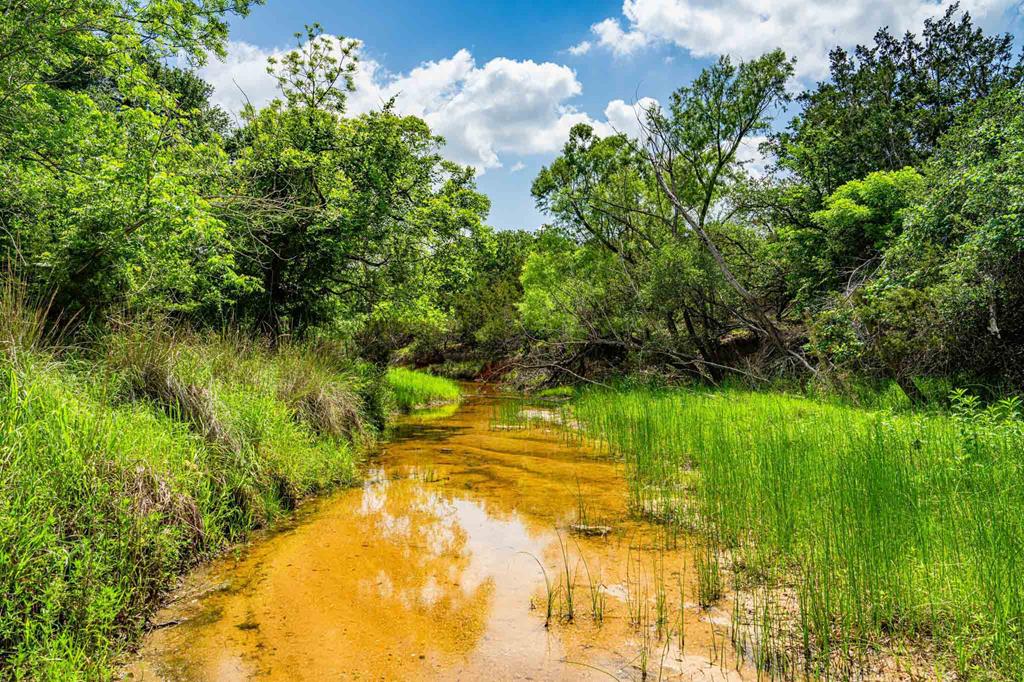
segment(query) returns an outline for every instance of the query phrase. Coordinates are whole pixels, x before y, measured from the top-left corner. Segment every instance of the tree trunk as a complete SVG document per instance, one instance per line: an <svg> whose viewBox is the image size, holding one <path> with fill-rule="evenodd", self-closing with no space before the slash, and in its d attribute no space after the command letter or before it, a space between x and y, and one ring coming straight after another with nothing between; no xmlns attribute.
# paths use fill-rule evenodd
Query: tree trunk
<svg viewBox="0 0 1024 682"><path fill-rule="evenodd" d="M703 365L703 369L714 384L721 381L723 373L717 352L712 352L708 344L703 341L697 333L688 310L684 310L683 313L684 322L691 341L696 347L702 358L706 361Z"/></svg>
<svg viewBox="0 0 1024 682"><path fill-rule="evenodd" d="M894 380L901 389L907 396L913 405L918 406L923 405L926 401L926 397L915 384L912 377L901 373L895 373Z"/></svg>

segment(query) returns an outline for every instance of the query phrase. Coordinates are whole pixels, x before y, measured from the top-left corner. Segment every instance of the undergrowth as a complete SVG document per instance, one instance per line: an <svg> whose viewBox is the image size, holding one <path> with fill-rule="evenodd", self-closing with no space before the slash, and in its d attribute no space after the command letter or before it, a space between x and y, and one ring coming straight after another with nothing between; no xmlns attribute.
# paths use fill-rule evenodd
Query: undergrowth
<svg viewBox="0 0 1024 682"><path fill-rule="evenodd" d="M294 508L301 498L356 480L359 451L376 437L396 405L407 408L452 394L449 386L403 371L384 374L325 345L271 347L231 334L206 337L174 332L162 325L125 325L75 349L47 347L36 327L43 319L4 300L6 320L0 320L0 612L0 679L106 679L113 659L141 635L149 616L180 573Z"/></svg>

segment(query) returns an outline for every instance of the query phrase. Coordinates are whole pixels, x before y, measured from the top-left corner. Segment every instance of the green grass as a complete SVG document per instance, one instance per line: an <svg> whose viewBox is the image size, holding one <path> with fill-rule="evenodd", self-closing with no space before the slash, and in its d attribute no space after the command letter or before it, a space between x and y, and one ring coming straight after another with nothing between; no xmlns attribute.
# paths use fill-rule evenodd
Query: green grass
<svg viewBox="0 0 1024 682"><path fill-rule="evenodd" d="M572 398L575 394L575 389L571 386L559 386L555 387L544 389L534 394L539 398Z"/></svg>
<svg viewBox="0 0 1024 682"><path fill-rule="evenodd" d="M321 348L288 347L275 350L239 338L174 336L161 329L132 328L103 338L96 346L58 357L35 342L8 342L0 356L0 678L59 679L106 678L113 659L140 636L148 616L181 573L292 509L300 498L355 481L360 446L371 441L392 399L374 370Z"/></svg>
<svg viewBox="0 0 1024 682"><path fill-rule="evenodd" d="M407 412L414 409L455 402L460 399L461 392L457 384L452 380L403 368L391 368L386 375L386 380L393 393L397 407L401 410Z"/></svg>
<svg viewBox="0 0 1024 682"><path fill-rule="evenodd" d="M943 653L946 664L966 676L1015 678L1024 664L1024 428L1018 403L1009 400L985 411L963 396L954 400L955 411L948 415L866 410L789 395L740 391L696 392L680 389L586 390L575 402L576 415L589 433L626 461L631 504L637 512L693 527L729 553L748 579L767 584L798 584L799 634L791 644L812 673L839 664L857 668L859 654L895 637L931 639Z"/></svg>

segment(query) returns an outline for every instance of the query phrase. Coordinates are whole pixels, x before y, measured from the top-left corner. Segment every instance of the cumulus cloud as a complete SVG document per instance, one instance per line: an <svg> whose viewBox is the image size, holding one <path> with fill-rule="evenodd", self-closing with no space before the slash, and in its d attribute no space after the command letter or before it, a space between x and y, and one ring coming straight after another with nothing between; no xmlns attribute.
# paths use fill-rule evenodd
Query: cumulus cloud
<svg viewBox="0 0 1024 682"><path fill-rule="evenodd" d="M526 165L520 161L514 164L509 170L513 173L519 172L525 169Z"/></svg>
<svg viewBox="0 0 1024 682"><path fill-rule="evenodd" d="M280 56L283 51L267 50L245 42L233 41L229 43L229 53L223 61L212 57L200 71L200 76L215 87L210 101L236 116L246 103L250 102L257 107L267 104L277 94L276 81L266 72L267 60L272 55Z"/></svg>
<svg viewBox="0 0 1024 682"><path fill-rule="evenodd" d="M573 69L555 63L495 58L480 66L466 49L448 58L424 63L405 74L392 74L373 59L363 58L355 75L356 91L349 98L350 113L369 112L394 97L398 112L422 117L434 131L447 139L446 154L452 160L475 167L480 172L500 166L502 154L526 155L556 152L567 138L570 128L580 122L599 124L568 102L583 91ZM285 50L265 50L246 43L231 43L226 61L210 63L200 74L215 87L213 101L236 114L248 100L257 107L266 104L276 95L274 79L266 73L266 57L282 54Z"/></svg>
<svg viewBox="0 0 1024 682"><path fill-rule="evenodd" d="M629 55L648 45L652 36L639 29L624 31L619 21L613 18L609 18L595 24L590 28L598 40L598 44L611 50L618 55Z"/></svg>
<svg viewBox="0 0 1024 682"><path fill-rule="evenodd" d="M807 78L821 78L827 74L829 51L837 45L848 46L869 42L879 27L886 26L897 35L907 30L918 31L926 18L943 14L954 0L766 0L624 0L621 18L609 18L591 27L598 44L619 55L629 55L648 45L659 43L676 44L699 58L726 53L746 60L779 47L798 59L798 75ZM996 19L1021 0L960 0L961 7L983 22L987 18Z"/></svg>
<svg viewBox="0 0 1024 682"><path fill-rule="evenodd" d="M574 56L581 56L589 53L592 48L592 42L585 40L567 49L569 53Z"/></svg>
<svg viewBox="0 0 1024 682"><path fill-rule="evenodd" d="M632 105L620 99L611 101L604 110L604 114L607 121L607 126L617 133L624 133L629 136L635 138L641 137L643 124L647 113L651 109L660 107L659 101L645 96Z"/></svg>
<svg viewBox="0 0 1024 682"><path fill-rule="evenodd" d="M760 146L769 140L766 136L753 136L743 140L737 150L736 158L752 176L759 178L764 177L767 173L767 167L770 160L760 151Z"/></svg>

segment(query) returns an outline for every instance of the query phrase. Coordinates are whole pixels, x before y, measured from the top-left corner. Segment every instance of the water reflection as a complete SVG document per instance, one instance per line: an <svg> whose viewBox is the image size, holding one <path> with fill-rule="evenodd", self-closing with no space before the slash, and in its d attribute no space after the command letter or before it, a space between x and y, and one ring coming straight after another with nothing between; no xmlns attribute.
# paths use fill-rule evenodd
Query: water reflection
<svg viewBox="0 0 1024 682"><path fill-rule="evenodd" d="M187 589L198 596L180 599L157 618L183 624L154 631L147 639L140 659L128 669L136 678L172 680L469 679L576 679L639 678L640 652L655 653L649 637L630 625L629 603L654 595L650 562L659 560L667 580L692 587L685 568L690 559L686 551L658 552L651 528L628 520L620 465L568 446L554 433L490 430L491 406L480 399L439 420L404 423L368 471L364 485L313 505L293 528L254 543L238 561L220 561L193 576ZM545 580L538 562L556 584L565 569L559 535L576 516L580 496L617 529L608 538L561 538L569 548L570 581L575 583L580 611L574 622L544 627ZM665 669L680 679L723 679L725 667L704 656L712 627L695 612L686 612L687 652L666 640L657 653L671 659ZM604 623L595 623L585 607L588 579L601 583L610 603ZM586 557L587 579L579 563ZM203 586L228 586L204 592Z"/></svg>

